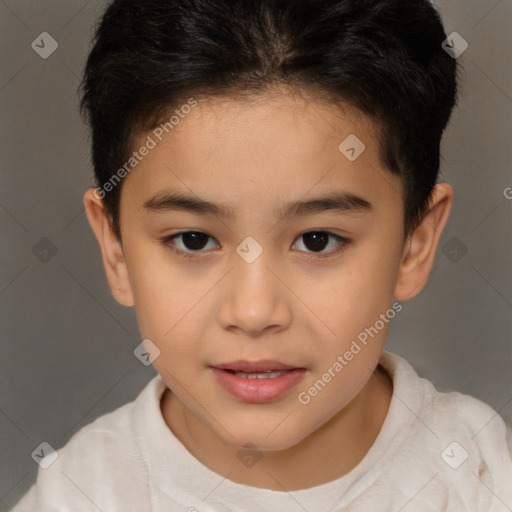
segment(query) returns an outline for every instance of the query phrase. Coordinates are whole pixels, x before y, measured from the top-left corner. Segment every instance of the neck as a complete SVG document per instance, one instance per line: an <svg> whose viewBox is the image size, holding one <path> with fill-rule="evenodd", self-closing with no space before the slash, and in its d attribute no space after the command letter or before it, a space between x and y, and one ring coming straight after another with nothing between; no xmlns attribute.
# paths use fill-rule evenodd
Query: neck
<svg viewBox="0 0 512 512"><path fill-rule="evenodd" d="M174 394L167 389L162 396L161 405L162 413L167 424L174 434L194 457L211 470L223 476L229 475L229 479L237 483L279 491L289 491L318 486L341 477L358 465L376 440L386 417L391 399L393 387L391 379L380 364L358 395L348 404L328 421L299 443L285 450L261 453L261 458L254 466L246 467L237 459L240 449L227 443L215 433L180 402Z"/></svg>

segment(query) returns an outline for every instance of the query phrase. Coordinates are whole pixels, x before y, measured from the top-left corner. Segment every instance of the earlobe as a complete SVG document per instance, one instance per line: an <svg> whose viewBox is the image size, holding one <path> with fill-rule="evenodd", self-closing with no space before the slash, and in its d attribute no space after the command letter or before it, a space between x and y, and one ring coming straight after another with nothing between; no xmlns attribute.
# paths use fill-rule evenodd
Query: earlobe
<svg viewBox="0 0 512 512"><path fill-rule="evenodd" d="M126 263L123 252L122 245L113 231L111 221L105 209L103 202L95 193L95 188L90 188L85 192L83 200L87 217L90 225L99 243L107 279L112 294L119 303L125 306L130 307L134 305L134 301Z"/></svg>
<svg viewBox="0 0 512 512"><path fill-rule="evenodd" d="M432 192L429 211L405 243L404 250L395 292L395 298L401 302L412 298L418 294L425 286L432 268L440 238L448 220L453 200L453 190L451 186L445 183L440 183L435 186Z"/></svg>

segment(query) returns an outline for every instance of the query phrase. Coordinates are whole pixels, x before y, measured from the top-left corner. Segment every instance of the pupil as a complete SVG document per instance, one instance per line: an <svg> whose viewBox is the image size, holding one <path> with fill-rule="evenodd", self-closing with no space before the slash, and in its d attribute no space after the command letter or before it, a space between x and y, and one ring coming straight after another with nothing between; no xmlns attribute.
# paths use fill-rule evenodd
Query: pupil
<svg viewBox="0 0 512 512"><path fill-rule="evenodd" d="M199 232L188 232L183 234L182 233L183 242L187 249L192 250L198 250L203 248L207 241L209 237L207 234Z"/></svg>
<svg viewBox="0 0 512 512"><path fill-rule="evenodd" d="M310 250L316 250L320 251L324 249L328 242L329 236L326 232L311 232L303 235L304 241L305 246Z"/></svg>

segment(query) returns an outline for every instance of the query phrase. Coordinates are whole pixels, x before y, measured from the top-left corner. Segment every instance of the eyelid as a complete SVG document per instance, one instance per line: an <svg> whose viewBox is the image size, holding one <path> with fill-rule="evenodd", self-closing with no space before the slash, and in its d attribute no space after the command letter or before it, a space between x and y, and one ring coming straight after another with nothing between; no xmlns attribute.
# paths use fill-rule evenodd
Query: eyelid
<svg viewBox="0 0 512 512"><path fill-rule="evenodd" d="M174 239L184 234L193 232L207 235L210 239L214 240L218 244L214 237L210 235L204 231L191 229L178 232L171 235L166 236L161 239L162 244L170 249L175 253L182 257L186 258L203 257L211 253L203 250L192 252L188 252L177 248L174 243Z"/></svg>
<svg viewBox="0 0 512 512"><path fill-rule="evenodd" d="M334 249L327 252L323 252L315 253L317 252L297 251L301 254L309 258L313 259L326 258L335 256L344 251L351 242L352 241L347 238L327 230L323 229L311 229L304 232L299 235L296 240L300 239L303 235L315 232L326 233L329 237L333 238L337 241L339 245Z"/></svg>
<svg viewBox="0 0 512 512"><path fill-rule="evenodd" d="M336 240L340 245L335 249L327 252L315 253L316 252L298 251L298 252L312 258L322 258L334 256L344 251L351 242L351 240L347 238L327 230L317 228L319 229L310 229L301 233L294 241L309 233L325 233ZM192 232L201 233L206 235L218 244L218 242L215 238L204 231L191 229L189 230L181 231L161 238L160 241L163 245L182 257L186 258L203 257L209 255L211 251L205 251L201 250L194 252L188 252L177 248L173 242L173 240L181 235Z"/></svg>

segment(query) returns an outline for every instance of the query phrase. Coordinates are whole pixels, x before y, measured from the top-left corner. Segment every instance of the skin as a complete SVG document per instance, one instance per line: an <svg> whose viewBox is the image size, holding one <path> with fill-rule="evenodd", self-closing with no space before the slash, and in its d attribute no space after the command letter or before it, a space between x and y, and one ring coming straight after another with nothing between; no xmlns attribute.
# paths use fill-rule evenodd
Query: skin
<svg viewBox="0 0 512 512"><path fill-rule="evenodd" d="M379 365L389 323L305 406L298 401L297 394L313 385L364 330L373 325L395 300L404 301L416 296L426 284L453 199L452 187L438 183L432 193L430 210L408 239L403 239L403 198L401 181L380 163L375 125L361 114L281 90L248 100L204 98L125 178L121 196L120 215L122 243L116 238L101 200L89 188L84 197L87 217L98 240L110 288L120 305L135 306L142 338L151 340L162 351L153 364L169 388L162 397L161 410L166 424L190 452L207 467L237 483L282 491L316 486L343 476L359 463L377 438L388 410L393 388L391 379ZM231 396L218 384L209 366L237 360L269 359L308 369L299 384L279 399L266 403L246 403ZM331 211L281 219L276 215L285 202L313 199L333 190L353 193L372 204L371 210ZM176 191L233 208L233 218L178 211L149 212L142 205L162 192ZM211 238L188 260L171 249L172 242L162 243L162 237L190 230L206 232ZM349 239L341 252L333 253L342 244L332 237L324 248L308 245L302 234L311 230L326 231ZM367 148L355 161L349 161L337 147L350 134L356 134ZM235 248L249 235L264 249L252 264L241 258ZM246 467L236 455L249 442L261 457L253 467ZM173 240L177 250L194 252L181 236Z"/></svg>

